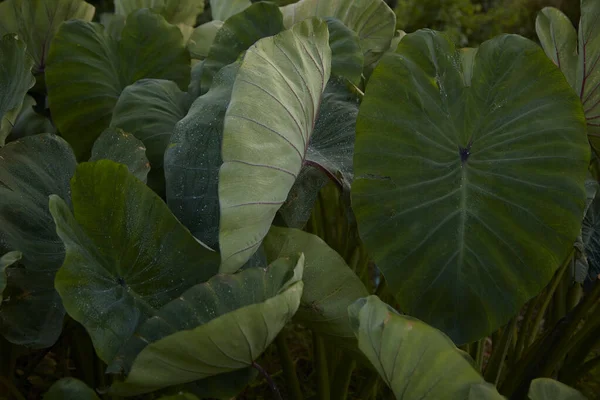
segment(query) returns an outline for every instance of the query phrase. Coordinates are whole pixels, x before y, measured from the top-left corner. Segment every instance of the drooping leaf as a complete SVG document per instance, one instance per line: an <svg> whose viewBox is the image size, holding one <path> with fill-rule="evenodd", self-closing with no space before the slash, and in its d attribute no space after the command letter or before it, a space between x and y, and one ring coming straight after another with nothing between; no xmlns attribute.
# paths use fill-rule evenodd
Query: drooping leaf
<svg viewBox="0 0 600 400"><path fill-rule="evenodd" d="M251 6L252 4L250 0L210 0L211 13L213 20L225 21L234 15L245 10L247 8Z"/></svg>
<svg viewBox="0 0 600 400"><path fill-rule="evenodd" d="M205 61L202 79L202 89L204 93L210 88L214 76L223 67L236 61L239 56L261 38L275 35L284 30L281 13L275 4L264 2L260 2L227 19L217 32Z"/></svg>
<svg viewBox="0 0 600 400"><path fill-rule="evenodd" d="M411 317L399 315L395 310L374 295L358 300L347 309L357 339L359 348L366 356L385 382L392 390L398 400L450 400L467 398L472 385L484 383L484 379L472 366L450 339L446 335L421 321Z"/></svg>
<svg viewBox="0 0 600 400"><path fill-rule="evenodd" d="M0 5L0 36L6 33L14 33L26 43L28 52L34 60L33 74L44 73L46 61L52 41L62 22L75 19L86 21L92 21L96 8L82 0L5 0Z"/></svg>
<svg viewBox="0 0 600 400"><path fill-rule="evenodd" d="M204 8L204 0L115 0L115 14L126 17L133 12L139 9L146 8L152 9L158 11L172 25L182 24L194 26L196 22L197 16L203 12Z"/></svg>
<svg viewBox="0 0 600 400"><path fill-rule="evenodd" d="M356 176L352 188L352 202L362 238L403 310L442 330L458 343L470 342L480 338L502 325L528 300L542 289L571 250L580 229L585 199L584 184L590 155L581 105L564 78L533 42L516 35L502 35L482 44L475 54L458 51L447 36L424 29L404 37L395 53L386 54L373 74L359 112L354 162Z"/></svg>
<svg viewBox="0 0 600 400"><path fill-rule="evenodd" d="M247 51L237 76L225 120L222 151L223 162L219 176L220 225L219 240L222 259L221 272L234 272L242 266L256 250L267 233L278 209L283 204L301 169L306 156L306 147L312 135L322 95L330 74L331 51L328 45L327 23L311 18L276 36L262 39Z"/></svg>
<svg viewBox="0 0 600 400"><path fill-rule="evenodd" d="M103 159L111 160L118 163L126 165L131 173L142 182L146 183L147 176L150 169L150 165L146 156L146 149L141 141L137 139L131 134L127 133L120 129L108 128L100 136L93 145L90 161L95 161Z"/></svg>
<svg viewBox="0 0 600 400"><path fill-rule="evenodd" d="M190 74L190 57L182 41L182 37L178 28L167 23L163 17L143 8L130 14L121 34L121 39L117 41L104 32L101 25L82 21L72 21L62 24L51 46L46 74L50 108L55 123L63 136L73 147L78 157L82 158L89 154L94 141L109 125L113 109L121 92L130 84L145 78L172 80L183 90L188 86Z"/></svg>
<svg viewBox="0 0 600 400"><path fill-rule="evenodd" d="M70 202L69 181L75 170L76 163L73 153L65 141L51 134L44 134L24 138L10 143L0 150L0 255L10 251L18 251L23 254L18 267L6 269L7 284L0 309L0 332L11 342L35 348L49 347L55 342L62 330L64 311L60 298L54 287L54 277L64 258L64 247L56 233L54 223L48 209L48 195L55 194Z"/></svg>
<svg viewBox="0 0 600 400"><path fill-rule="evenodd" d="M530 387L528 395L530 400L587 400L587 398L578 391L558 381L548 378L537 378L532 381Z"/></svg>
<svg viewBox="0 0 600 400"><path fill-rule="evenodd" d="M21 110L27 91L35 84L35 80L31 72L33 61L30 56L26 53L26 44L12 34L7 34L0 37L0 146L5 145L5 140L10 133L13 126Z"/></svg>
<svg viewBox="0 0 600 400"><path fill-rule="evenodd" d="M7 139L9 141L13 141L28 136L44 133L54 133L57 131L48 118L38 113L33 109L37 106L36 101L32 96L26 95L20 112L16 119L11 131Z"/></svg>
<svg viewBox="0 0 600 400"><path fill-rule="evenodd" d="M329 43L332 53L332 59L331 74L335 76L340 76L346 78L356 85L360 84L363 68L364 60L359 37L356 33L347 27L340 21L334 18L326 18L330 35Z"/></svg>
<svg viewBox="0 0 600 400"><path fill-rule="evenodd" d="M7 253L0 257L0 308L3 299L2 295L7 283L7 275L5 271L7 267L11 266L13 264L18 261L22 258L22 253L17 251L12 251Z"/></svg>
<svg viewBox="0 0 600 400"><path fill-rule="evenodd" d="M125 88L115 106L110 126L120 128L127 132L132 134L144 144L151 167L155 172L150 173L163 174L163 163L165 151L168 145L176 123L185 116L192 102L190 96L178 88L177 84L171 81L158 79L143 79Z"/></svg>
<svg viewBox="0 0 600 400"><path fill-rule="evenodd" d="M188 227L194 236L198 238L212 248L218 249L219 222L218 173L222 163L221 148L224 118L229 103L234 82L240 63L233 63L223 68L216 76L209 92L196 99L185 118L178 122L165 155L165 174L167 202L174 215Z"/></svg>
<svg viewBox="0 0 600 400"><path fill-rule="evenodd" d="M395 14L383 0L302 0L281 8L284 18L284 25L289 28L296 23L310 17L318 17L322 18L331 17L338 19L347 27L357 33L360 39L360 43L364 56L365 65L369 65L388 49L395 32L396 18Z"/></svg>
<svg viewBox="0 0 600 400"><path fill-rule="evenodd" d="M43 400L100 400L96 393L83 382L77 379L68 377L70 378L63 378L54 383L46 393L43 398Z"/></svg>
<svg viewBox="0 0 600 400"><path fill-rule="evenodd" d="M272 227L264 241L265 250L269 263L281 257L287 257L302 252L305 256L303 280L305 285L299 310L294 318L314 331L340 339L354 338L354 333L350 325L348 317L348 307L358 299L368 296L368 292L362 282L346 264L343 258L318 237L300 230L284 228Z"/></svg>
<svg viewBox="0 0 600 400"><path fill-rule="evenodd" d="M250 368L255 360L260 356L298 309L302 292L302 273L305 257L301 254L293 257L280 258L267 268L249 268L235 275L219 274L204 284L194 286L178 298L165 306L142 326L129 343L124 361L127 365L134 359L130 356L139 352L125 382L113 385L113 392L123 396L145 393L168 386L199 380Z"/></svg>
<svg viewBox="0 0 600 400"><path fill-rule="evenodd" d="M571 85L579 96L583 106L588 128L588 136L592 145L596 151L600 151L600 3L596 0L581 0L581 16L577 33L568 17L559 10L551 7L544 8L538 15L536 22L536 30L541 43L546 53L563 72Z"/></svg>
<svg viewBox="0 0 600 400"><path fill-rule="evenodd" d="M87 329L99 357L108 363L141 323L192 285L208 280L217 270L218 256L205 248L178 222L161 199L150 189L128 172L127 167L108 160L80 164L71 183L74 213L72 214L60 198L51 196L50 209L56 223L58 233L66 248L66 258L57 275L55 285L70 316Z"/></svg>
<svg viewBox="0 0 600 400"><path fill-rule="evenodd" d="M192 58L202 60L207 57L218 31L223 25L223 21L213 20L199 26L195 28L189 39L187 46Z"/></svg>

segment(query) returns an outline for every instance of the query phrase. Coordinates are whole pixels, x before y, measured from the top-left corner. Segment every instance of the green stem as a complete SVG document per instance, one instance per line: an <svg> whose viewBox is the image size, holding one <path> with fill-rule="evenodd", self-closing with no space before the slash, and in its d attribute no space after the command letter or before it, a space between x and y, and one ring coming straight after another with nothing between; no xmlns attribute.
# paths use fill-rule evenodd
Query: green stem
<svg viewBox="0 0 600 400"><path fill-rule="evenodd" d="M571 285L569 289L567 297L567 312L568 312L575 308L581 300L583 293L582 285L576 282Z"/></svg>
<svg viewBox="0 0 600 400"><path fill-rule="evenodd" d="M354 358L348 354L344 354L334 373L331 389L331 400L346 400L348 396L349 386L351 382L352 373L356 364Z"/></svg>
<svg viewBox="0 0 600 400"><path fill-rule="evenodd" d="M514 354L510 358L511 364L514 364L521 358L526 347L526 338L528 337L528 333L531 321L533 317L533 313L540 301L540 296L537 297L529 301L526 312L523 319L521 324L521 328L518 336Z"/></svg>
<svg viewBox="0 0 600 400"><path fill-rule="evenodd" d="M373 398L376 396L376 392L380 379L379 375L373 371L368 371L364 381L360 389L358 398L368 400Z"/></svg>
<svg viewBox="0 0 600 400"><path fill-rule="evenodd" d="M493 347L492 354L486 368L484 375L485 380L495 385L498 385L502 369L513 335L514 324L516 324L517 318L515 317L504 327L500 341L497 343L492 343Z"/></svg>
<svg viewBox="0 0 600 400"><path fill-rule="evenodd" d="M276 337L275 341L283 371L284 376L288 392L293 400L304 400L298 379L295 366L287 344L285 332L283 331Z"/></svg>
<svg viewBox="0 0 600 400"><path fill-rule="evenodd" d="M328 369L328 365L326 355L326 349L322 338L313 332L312 336L313 342L313 361L315 364L315 370L317 377L317 391L319 400L330 400L330 389Z"/></svg>
<svg viewBox="0 0 600 400"><path fill-rule="evenodd" d="M478 342L476 355L475 360L478 367L479 372L481 372L483 368L483 363L484 353L486 338L481 338Z"/></svg>

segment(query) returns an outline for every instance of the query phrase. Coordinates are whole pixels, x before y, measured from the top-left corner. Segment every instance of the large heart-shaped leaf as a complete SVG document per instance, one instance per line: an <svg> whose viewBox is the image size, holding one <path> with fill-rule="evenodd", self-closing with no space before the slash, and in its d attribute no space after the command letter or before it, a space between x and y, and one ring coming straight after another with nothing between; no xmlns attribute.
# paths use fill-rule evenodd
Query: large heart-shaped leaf
<svg viewBox="0 0 600 400"><path fill-rule="evenodd" d="M150 169L150 165L146 156L146 149L141 141L135 138L134 136L119 129L109 128L101 134L94 144L90 161L95 161L103 159L111 160L126 165L131 173L142 182L146 183L148 173Z"/></svg>
<svg viewBox="0 0 600 400"><path fill-rule="evenodd" d="M161 13L169 23L176 25L178 24L195 25L197 16L203 12L204 8L204 0L115 0L115 14L123 16L127 16L131 13L139 9L146 8L153 9Z"/></svg>
<svg viewBox="0 0 600 400"><path fill-rule="evenodd" d="M120 128L133 135L144 143L147 156L153 169L162 175L164 153L168 145L176 123L184 117L188 111L193 99L179 88L175 82L157 79L143 79L125 88L115 106L112 117L111 126Z"/></svg>
<svg viewBox="0 0 600 400"><path fill-rule="evenodd" d="M3 299L2 295L7 283L7 275L5 269L21 259L22 257L22 253L17 251L12 251L3 255L0 259L0 307Z"/></svg>
<svg viewBox="0 0 600 400"><path fill-rule="evenodd" d="M223 161L219 176L219 196L221 213L219 238L222 260L221 271L234 272L245 263L256 250L265 236L278 209L285 201L305 161L307 145L312 135L322 95L330 75L331 51L328 45L328 31L326 22L310 19L296 25L291 29L272 37L262 39L247 51L240 68L233 88L232 97L225 118L222 153Z"/></svg>
<svg viewBox="0 0 600 400"><path fill-rule="evenodd" d="M529 389L528 396L530 400L587 400L587 398L578 391L558 381L548 378L537 378L532 381Z"/></svg>
<svg viewBox="0 0 600 400"><path fill-rule="evenodd" d="M108 363L141 323L194 284L208 280L218 269L218 256L204 247L175 218L161 199L145 185L128 172L127 166L106 160L80 164L71 183L74 214L57 195L50 198L50 209L56 223L58 233L66 248L65 260L56 277L55 285L70 316L87 329L99 357Z"/></svg>
<svg viewBox="0 0 600 400"><path fill-rule="evenodd" d="M95 140L109 124L113 109L122 90L140 79L149 78L172 80L183 90L188 86L190 74L190 57L184 46L181 34L178 28L167 23L163 17L143 8L130 14L121 34L121 39L117 41L105 33L101 25L82 21L70 21L62 24L51 46L46 73L46 81L53 120L61 133L73 147L79 158L87 156Z"/></svg>
<svg viewBox="0 0 600 400"><path fill-rule="evenodd" d="M281 8L284 18L284 25L288 28L298 22L311 17L332 17L338 19L346 26L358 34L364 57L365 65L369 65L388 49L395 32L396 18L394 13L389 7L384 0L302 0Z"/></svg>
<svg viewBox="0 0 600 400"><path fill-rule="evenodd" d="M74 378L63 378L54 383L46 393L43 398L43 400L100 400L96 393L83 382Z"/></svg>
<svg viewBox="0 0 600 400"><path fill-rule="evenodd" d="M470 342L480 338L507 322L523 304L541 290L570 251L580 230L585 198L584 184L590 155L581 105L565 79L535 43L516 35L505 35L483 43L478 50L458 51L447 36L425 29L402 38L396 53L387 53L371 77L358 117L354 164L356 177L352 189L352 200L362 238L403 310L442 330L458 343Z"/></svg>
<svg viewBox="0 0 600 400"><path fill-rule="evenodd" d="M251 6L252 4L250 0L210 0L211 13L213 20L225 21L234 15L245 10L247 8Z"/></svg>
<svg viewBox="0 0 600 400"><path fill-rule="evenodd" d="M6 137L9 135L22 107L27 91L35 84L35 80L31 72L33 61L26 52L25 43L10 33L0 38L0 146L4 146Z"/></svg>
<svg viewBox="0 0 600 400"><path fill-rule="evenodd" d="M23 254L18 266L6 269L7 284L0 309L0 332L11 342L37 348L47 347L53 345L62 330L64 311L59 295L54 288L54 277L64 258L64 247L56 233L54 223L48 209L48 196L56 193L70 203L69 181L75 170L76 163L73 153L65 141L54 135L44 134L24 138L8 144L0 150L0 255L10 251L18 251Z"/></svg>
<svg viewBox="0 0 600 400"><path fill-rule="evenodd" d="M0 36L6 33L16 33L27 45L27 50L34 60L33 72L36 74L44 72L51 43L62 22L74 19L92 21L96 8L82 0L6 0L0 4Z"/></svg>
<svg viewBox="0 0 600 400"><path fill-rule="evenodd" d="M261 2L252 5L243 11L227 19L217 32L204 64L204 68L201 80L203 92L207 91L210 87L214 76L220 69L229 64L235 62L240 55L261 38L275 35L284 30L282 15L277 6L271 3Z"/></svg>
<svg viewBox="0 0 600 400"><path fill-rule="evenodd" d="M347 309L357 338L359 348L366 356L392 391L398 400L444 400L467 399L472 386L484 383L484 379L472 366L465 356L446 335L421 321L408 316L399 315L395 310L374 295L358 300Z"/></svg>
<svg viewBox="0 0 600 400"><path fill-rule="evenodd" d="M541 43L546 53L563 72L583 104L588 127L588 136L596 151L600 151L600 3L596 0L581 0L581 15L578 34L569 18L559 10L551 7L544 8L538 16L536 22L536 30Z"/></svg>
<svg viewBox="0 0 600 400"><path fill-rule="evenodd" d="M280 258L267 268L249 268L235 275L217 275L206 283L194 286L178 298L165 306L142 326L128 344L123 360L126 365L133 363L126 382L113 385L113 392L122 395L133 395L148 392L172 385L195 381L249 368L275 338L286 323L290 321L299 306L303 288L302 275L305 256L296 254L292 257Z"/></svg>
<svg viewBox="0 0 600 400"><path fill-rule="evenodd" d="M358 299L367 296L368 292L362 282L346 264L343 258L317 236L295 229L272 227L264 241L264 246L268 261L276 260L281 257L288 257L301 252L305 254L305 259L303 279L305 286L302 296L300 307L294 319L310 327L314 331L340 339L354 338L354 334L348 319L347 307Z"/></svg>
<svg viewBox="0 0 600 400"><path fill-rule="evenodd" d="M194 102L187 115L177 124L169 146L165 154L165 169L166 191L168 205L177 218L185 224L195 236L212 248L218 248L219 221L218 174L222 163L221 148L224 118L231 96L233 86L240 63L234 63L225 67L216 75L210 90Z"/></svg>

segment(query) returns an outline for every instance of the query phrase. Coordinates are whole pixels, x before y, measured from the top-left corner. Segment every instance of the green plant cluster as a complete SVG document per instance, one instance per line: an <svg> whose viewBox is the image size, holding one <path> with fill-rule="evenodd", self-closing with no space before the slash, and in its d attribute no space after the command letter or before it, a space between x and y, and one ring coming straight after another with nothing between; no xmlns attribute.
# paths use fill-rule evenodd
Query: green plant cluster
<svg viewBox="0 0 600 400"><path fill-rule="evenodd" d="M400 12L419 5L399 0L395 13L385 0L302 0L288 4L245 0L121 0L93 5L83 0L8 0L0 2L0 399L231 399L574 400L599 398L600 372L600 19L600 1L581 0L578 25L556 7L542 7L535 19L536 42L518 34L496 34L522 18L495 25L503 3L445 2L432 29L398 30Z"/></svg>

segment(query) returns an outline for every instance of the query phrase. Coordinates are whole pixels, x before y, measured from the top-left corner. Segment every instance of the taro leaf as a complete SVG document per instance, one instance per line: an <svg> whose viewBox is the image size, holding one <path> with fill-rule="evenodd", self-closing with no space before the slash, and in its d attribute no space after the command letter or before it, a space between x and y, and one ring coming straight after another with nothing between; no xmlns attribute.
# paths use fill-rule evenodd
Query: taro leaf
<svg viewBox="0 0 600 400"><path fill-rule="evenodd" d="M320 191L324 187L330 182L330 178L319 168L311 165L305 165L300 171L297 178L289 192L285 202L278 211L279 214L287 227L292 228L303 229L309 219Z"/></svg>
<svg viewBox="0 0 600 400"><path fill-rule="evenodd" d="M223 25L223 21L213 20L199 26L195 28L189 39L187 46L192 58L202 60L208 56L210 49L219 30Z"/></svg>
<svg viewBox="0 0 600 400"><path fill-rule="evenodd" d="M360 43L364 56L365 65L369 65L388 49L395 32L396 18L394 13L383 0L302 0L281 8L285 27L289 28L296 23L310 17L332 17L338 19L347 27L357 33L360 39Z"/></svg>
<svg viewBox="0 0 600 400"><path fill-rule="evenodd" d="M356 85L360 84L364 60L359 38L355 32L348 28L340 21L334 18L326 18L330 35L329 39L329 43L332 53L331 75L338 76L344 77Z"/></svg>
<svg viewBox="0 0 600 400"><path fill-rule="evenodd" d="M43 398L43 400L100 400L96 393L83 382L77 379L68 377L70 378L63 378L54 383L46 393Z"/></svg>
<svg viewBox="0 0 600 400"><path fill-rule="evenodd" d="M110 126L120 128L132 134L138 139L143 142L146 148L146 154L150 162L151 168L162 175L164 154L176 123L184 117L190 107L192 100L185 92L181 91L175 83L171 81L158 79L143 79L125 88L115 106Z"/></svg>
<svg viewBox="0 0 600 400"><path fill-rule="evenodd" d="M529 389L528 398L531 400L587 400L587 398L578 391L558 381L548 378L537 378L532 381Z"/></svg>
<svg viewBox="0 0 600 400"><path fill-rule="evenodd" d="M51 196L50 209L57 226L57 231L66 248L66 258L56 277L55 285L70 316L87 329L99 357L108 363L144 320L156 313L158 309L180 295L192 285L208 280L217 270L218 256L198 243L170 212L162 200L150 189L128 172L127 167L108 160L80 164L71 183L74 213L72 214L59 197Z"/></svg>
<svg viewBox="0 0 600 400"><path fill-rule="evenodd" d="M359 348L369 360L399 400L450 400L467 398L472 385L485 382L482 377L447 336L434 328L414 318L397 314L395 310L374 295L358 300L347 309L358 343Z"/></svg>
<svg viewBox="0 0 600 400"><path fill-rule="evenodd" d="M33 61L30 56L26 53L26 47L25 43L12 34L7 34L0 38L0 146L5 145L5 140L10 133L22 107L27 91L35 84L35 80L31 72Z"/></svg>
<svg viewBox="0 0 600 400"><path fill-rule="evenodd" d="M119 40L121 36L121 33L126 23L126 17L121 15L114 14L108 13L102 13L100 16L100 22L104 27L107 34L116 40Z"/></svg>
<svg viewBox="0 0 600 400"><path fill-rule="evenodd" d="M49 119L35 111L36 101L32 96L26 95L20 112L7 139L9 141L13 141L28 136L44 133L55 133L56 130Z"/></svg>
<svg viewBox="0 0 600 400"><path fill-rule="evenodd" d="M115 14L123 16L127 16L138 9L147 8L160 12L170 24L176 25L178 24L195 25L197 17L204 11L204 0L115 0Z"/></svg>
<svg viewBox="0 0 600 400"><path fill-rule="evenodd" d="M281 13L275 4L264 2L255 4L226 20L223 25L217 32L204 64L203 74L201 79L203 92L207 91L210 87L214 76L221 68L236 61L240 55L261 38L275 35L284 30Z"/></svg>
<svg viewBox="0 0 600 400"><path fill-rule="evenodd" d="M127 133L120 129L108 128L96 141L92 150L92 155L89 161L95 161L103 159L111 160L127 166L131 174L132 174L141 181L146 183L148 173L150 169L150 165L146 156L146 149L141 141L137 139L131 134Z"/></svg>
<svg viewBox="0 0 600 400"><path fill-rule="evenodd" d="M99 24L80 21L65 22L60 28L51 46L46 74L46 79L49 95L49 103L53 119L62 135L73 146L78 157L83 158L88 155L95 140L109 125L113 109L122 90L137 81L146 78L173 80L183 90L188 86L190 73L190 57L182 41L182 37L178 28L167 23L163 17L143 8L130 14L121 34L121 39L116 41L103 31L103 27Z"/></svg>
<svg viewBox="0 0 600 400"><path fill-rule="evenodd" d="M26 43L28 52L34 60L33 74L44 73L46 61L52 41L62 22L74 19L91 21L96 10L92 5L80 0L6 0L0 4L0 36L6 33L14 33Z"/></svg>
<svg viewBox="0 0 600 400"><path fill-rule="evenodd" d="M22 253L17 251L12 251L3 255L0 259L0 308L3 299L2 295L7 283L7 277L6 268L18 261L22 258Z"/></svg>
<svg viewBox="0 0 600 400"><path fill-rule="evenodd" d="M64 247L57 235L53 221L48 209L48 195L57 194L70 203L69 181L75 170L76 163L73 153L65 141L51 134L45 134L26 137L8 144L0 150L0 254L16 250L23 254L17 268L7 268L7 286L4 292L4 300L0 309L0 333L11 342L35 348L48 347L55 343L62 329L64 310L59 296L54 287L54 276L64 260Z"/></svg>
<svg viewBox="0 0 600 400"><path fill-rule="evenodd" d="M188 94L190 98L195 100L199 97L201 93L201 89L200 82L203 70L204 61L199 61L192 67L191 72L191 78L190 83L188 87Z"/></svg>
<svg viewBox="0 0 600 400"><path fill-rule="evenodd" d="M305 256L297 254L291 257L280 258L266 268L251 268L234 275L219 274L204 284L197 285L188 290L177 299L162 307L155 316L142 325L126 346L122 359L118 358L130 372L125 382L114 384L112 388L114 393L127 396L145 393L169 386L195 381L241 370L251 368L253 363L265 350L295 313L299 306L302 293L302 274Z"/></svg>
<svg viewBox="0 0 600 400"><path fill-rule="evenodd" d="M213 20L224 21L228 19L232 16L243 11L247 8L252 4L250 0L210 0L210 4L211 12Z"/></svg>
<svg viewBox="0 0 600 400"><path fill-rule="evenodd" d="M234 63L223 68L216 76L210 91L196 99L185 118L178 122L165 155L165 173L167 202L174 215L188 227L194 236L198 238L212 248L218 248L219 222L218 174L222 163L221 154L221 147L224 117L229 103L234 82L240 63Z"/></svg>
<svg viewBox="0 0 600 400"><path fill-rule="evenodd" d="M442 330L457 343L471 342L480 338L506 323L530 297L537 295L569 253L580 231L585 199L584 185L590 153L585 134L585 122L580 103L562 75L533 42L516 35L503 35L483 43L478 50L458 51L447 36L428 30L423 30L403 37L396 52L386 54L372 76L358 116L354 163L356 176L352 188L352 202L361 236L374 260L383 273L402 310Z"/></svg>
<svg viewBox="0 0 600 400"><path fill-rule="evenodd" d="M222 259L221 272L233 272L240 268L256 250L267 233L278 209L285 201L305 161L307 145L312 135L322 95L330 74L331 51L328 45L328 30L325 22L311 18L298 24L291 29L272 37L261 39L246 52L233 88L232 97L225 118L222 152L223 162L219 176L220 223L219 242Z"/></svg>
<svg viewBox="0 0 600 400"><path fill-rule="evenodd" d="M536 22L536 30L541 43L546 53L563 72L571 85L579 96L583 106L588 128L588 136L592 145L596 151L600 151L600 2L596 0L581 0L581 16L578 34L567 16L557 9L550 7L544 8L538 16Z"/></svg>
<svg viewBox="0 0 600 400"><path fill-rule="evenodd" d="M597 192L587 211L583 220L581 234L588 268L587 275L593 280L600 275L600 197Z"/></svg>
<svg viewBox="0 0 600 400"><path fill-rule="evenodd" d="M485 382L486 383L471 384L469 392L468 400L506 400L506 398L498 393L496 387L492 384Z"/></svg>
<svg viewBox="0 0 600 400"><path fill-rule="evenodd" d="M317 236L295 229L272 227L264 241L265 252L269 261L303 252L305 257L303 280L305 285L299 310L294 318L314 331L340 339L354 339L354 334L348 319L348 306L359 298L368 296L368 292L362 282L346 264L342 257Z"/></svg>

